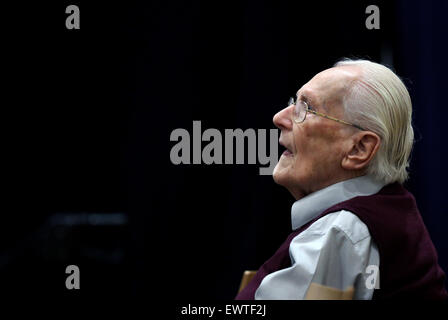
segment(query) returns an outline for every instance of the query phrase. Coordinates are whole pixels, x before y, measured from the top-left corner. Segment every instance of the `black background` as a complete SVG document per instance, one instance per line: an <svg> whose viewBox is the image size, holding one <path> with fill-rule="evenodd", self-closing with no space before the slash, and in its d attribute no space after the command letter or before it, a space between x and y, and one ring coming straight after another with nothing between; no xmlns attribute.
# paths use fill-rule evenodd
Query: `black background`
<svg viewBox="0 0 448 320"><path fill-rule="evenodd" d="M286 190L274 183L271 176L258 175L259 165L173 165L170 161L170 133L177 128L185 128L192 134L192 120L201 120L202 130L215 127L222 132L227 128L273 128L272 117L305 82L343 57L366 58L392 66L405 81L413 100L416 143L412 156L411 180L405 185L413 192L438 252L441 266L448 272L448 246L445 235L448 224L445 197L447 172L443 164L447 135L444 129L447 116L446 85L448 24L444 16L448 10L446 1L250 1L194 1L98 2L24 3L3 9L3 63L4 193L1 228L0 289L4 293L51 295L67 294L133 296L151 296L183 300L210 300L231 299L235 296L243 270L256 269L274 252L290 231L290 209L293 199ZM81 273L81 289L76 293L65 288L65 267L70 264L79 265ZM80 30L65 29L66 6L74 3L80 7ZM371 3L380 7L380 30L367 30L365 9ZM121 218L120 223L99 225L86 218L94 214ZM77 225L63 217L79 217Z"/></svg>

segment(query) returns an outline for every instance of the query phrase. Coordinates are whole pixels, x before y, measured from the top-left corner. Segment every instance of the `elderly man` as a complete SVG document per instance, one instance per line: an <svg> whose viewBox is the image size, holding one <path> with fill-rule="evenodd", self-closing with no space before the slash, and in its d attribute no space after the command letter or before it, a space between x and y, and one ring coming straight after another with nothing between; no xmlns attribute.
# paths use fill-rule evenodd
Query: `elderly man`
<svg viewBox="0 0 448 320"><path fill-rule="evenodd" d="M413 143L412 108L408 91L400 79L389 69L382 65L364 60L344 60L315 76L298 91L296 99L291 99L288 106L275 115L273 121L281 131L280 144L286 148L273 173L275 182L287 188L296 200L291 209L293 232L273 256L263 264L249 284L238 294L237 299L385 299L408 298L446 299L445 276L437 262L437 254L417 208L414 197L401 185L408 177L409 158Z"/></svg>

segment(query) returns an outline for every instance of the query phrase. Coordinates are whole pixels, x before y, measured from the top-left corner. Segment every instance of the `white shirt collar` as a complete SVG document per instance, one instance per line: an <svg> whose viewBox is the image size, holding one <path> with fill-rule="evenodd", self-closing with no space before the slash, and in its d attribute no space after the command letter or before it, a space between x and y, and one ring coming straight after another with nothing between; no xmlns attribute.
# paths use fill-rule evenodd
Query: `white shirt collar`
<svg viewBox="0 0 448 320"><path fill-rule="evenodd" d="M338 203L348 200L357 196L365 196L374 194L380 191L384 187L384 183L377 181L373 177L366 175L339 182L312 193L301 199L296 201L292 206L291 215L292 229L295 230L299 228L316 217L321 213L330 207Z"/></svg>

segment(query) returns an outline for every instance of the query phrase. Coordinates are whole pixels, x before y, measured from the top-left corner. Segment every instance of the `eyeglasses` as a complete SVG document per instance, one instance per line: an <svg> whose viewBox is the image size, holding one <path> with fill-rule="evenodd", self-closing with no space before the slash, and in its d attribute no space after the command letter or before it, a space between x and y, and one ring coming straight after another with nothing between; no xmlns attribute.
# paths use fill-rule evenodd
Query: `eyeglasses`
<svg viewBox="0 0 448 320"><path fill-rule="evenodd" d="M366 131L365 129L355 124L350 123L340 119L335 118L325 114L312 110L312 106L311 108L305 101L299 99L296 101L291 97L288 102L288 106L293 105L294 105L294 109L293 113L292 118L295 123L301 123L305 121L307 113L309 112L322 117L348 125L349 125L361 130Z"/></svg>

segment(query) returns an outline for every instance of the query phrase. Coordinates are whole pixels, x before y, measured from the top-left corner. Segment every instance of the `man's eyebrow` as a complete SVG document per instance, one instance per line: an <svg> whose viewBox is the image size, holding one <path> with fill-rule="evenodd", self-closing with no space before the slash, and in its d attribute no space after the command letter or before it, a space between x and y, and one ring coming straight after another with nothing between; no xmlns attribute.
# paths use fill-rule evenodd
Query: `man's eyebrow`
<svg viewBox="0 0 448 320"><path fill-rule="evenodd" d="M328 113L329 111L326 105L317 103L317 99L312 95L308 93L299 93L298 91L296 95L298 100L300 97L300 99L305 102L310 106L308 107L312 107L314 110L323 112Z"/></svg>
<svg viewBox="0 0 448 320"><path fill-rule="evenodd" d="M301 92L297 92L296 96L299 100L299 98L308 104L312 106L314 106L315 99L310 95L306 93Z"/></svg>

